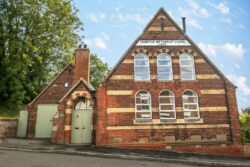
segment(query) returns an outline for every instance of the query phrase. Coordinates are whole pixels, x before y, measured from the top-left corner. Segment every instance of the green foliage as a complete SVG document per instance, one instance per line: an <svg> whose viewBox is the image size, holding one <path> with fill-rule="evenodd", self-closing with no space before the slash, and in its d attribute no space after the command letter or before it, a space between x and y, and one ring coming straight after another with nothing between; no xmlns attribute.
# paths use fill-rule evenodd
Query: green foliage
<svg viewBox="0 0 250 167"><path fill-rule="evenodd" d="M250 107L249 107L247 108L246 108L242 110L242 114L240 116L241 132L241 139L243 143L247 143L250 142Z"/></svg>
<svg viewBox="0 0 250 167"><path fill-rule="evenodd" d="M96 54L91 54L90 59L90 69L91 83L94 88L97 88L101 83L101 82L110 70L106 62L105 64L101 59L98 58Z"/></svg>
<svg viewBox="0 0 250 167"><path fill-rule="evenodd" d="M8 111L9 106L19 106L25 103L27 103L36 96L47 83L49 78L63 68L67 64L72 61L73 55L72 55L74 47L75 49L80 38L77 34L77 31L82 31L82 24L76 15L77 11L73 4L72 0L0 0L0 77L0 106L4 106Z"/></svg>

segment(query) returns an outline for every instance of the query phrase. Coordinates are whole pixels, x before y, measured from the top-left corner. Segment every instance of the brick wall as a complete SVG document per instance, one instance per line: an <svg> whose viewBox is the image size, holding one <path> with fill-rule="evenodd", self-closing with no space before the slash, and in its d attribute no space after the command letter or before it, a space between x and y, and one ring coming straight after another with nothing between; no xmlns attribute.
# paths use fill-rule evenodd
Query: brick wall
<svg viewBox="0 0 250 167"><path fill-rule="evenodd" d="M243 148L240 142L240 136L238 115L235 91L235 87L223 76L205 56L173 22L161 11L158 15L145 30L145 32L140 36L139 40L164 39L181 39L188 40L191 44L191 46L180 47L176 46L132 46L119 63L108 78L97 91L98 116L97 119L97 145L107 145L113 147L119 147L149 149L168 150L182 152L194 152L201 153L237 156L243 155ZM140 90L146 90L151 94L152 120L145 122L138 122L135 118L135 94ZM175 96L176 114L176 120L172 121L161 121L159 117L159 94L164 89L171 90ZM185 120L183 113L182 94L187 89L192 89L197 93L199 101L200 115L200 119L189 121ZM134 56L140 53L143 53L149 56L150 76L150 81L134 81ZM173 80L166 82L159 81L157 78L157 56L161 53L166 53L171 56L173 71ZM193 56L195 64L196 81L184 81L180 80L180 75L179 56L183 53L187 53ZM165 18L165 30L161 31L159 27L159 20L161 17Z"/></svg>
<svg viewBox="0 0 250 167"><path fill-rule="evenodd" d="M16 137L17 127L17 121L19 120L15 119L0 119L0 139L7 138L11 138Z"/></svg>

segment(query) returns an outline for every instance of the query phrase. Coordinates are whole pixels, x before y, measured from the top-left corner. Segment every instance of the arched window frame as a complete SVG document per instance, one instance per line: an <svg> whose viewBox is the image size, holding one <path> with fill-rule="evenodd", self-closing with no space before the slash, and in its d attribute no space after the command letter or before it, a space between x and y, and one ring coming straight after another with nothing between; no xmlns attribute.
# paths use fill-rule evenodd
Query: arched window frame
<svg viewBox="0 0 250 167"><path fill-rule="evenodd" d="M157 58L157 72L158 80L163 81L168 81L173 80L173 76L172 61L171 56L165 53L162 53L158 55ZM162 78L159 76L164 75L159 73L165 73L166 76L166 74L169 75L168 79L166 78ZM169 69L169 72L160 72L160 68L165 69L163 68L168 69ZM159 62L161 61L169 61L169 63L167 64L163 64ZM167 56L164 58L159 58L162 56Z"/></svg>
<svg viewBox="0 0 250 167"><path fill-rule="evenodd" d="M150 80L150 74L149 57L145 54L141 53L137 55L134 58L134 79L138 81L146 81ZM143 56L145 58L143 59L138 59L139 56ZM144 64L143 62L144 60ZM144 75L146 76L143 76Z"/></svg>
<svg viewBox="0 0 250 167"><path fill-rule="evenodd" d="M142 90L138 91L135 95L135 119L138 120L151 120L152 118L152 113L151 100L151 96L149 92L145 90ZM147 103L144 103L141 98L141 97L138 96L138 95L143 92L147 92L146 93L148 97L149 98ZM139 101L139 97L141 102L137 102ZM146 108L148 109L145 109Z"/></svg>
<svg viewBox="0 0 250 167"><path fill-rule="evenodd" d="M184 119L198 119L200 118L199 107L199 99L197 94L194 90L188 89L184 91L182 95L183 109L184 115ZM188 91L192 92L193 95L191 96L185 95L186 91L187 93ZM189 98L192 98L197 100L191 100L191 102L189 102ZM197 116L192 116L192 115L196 115Z"/></svg>
<svg viewBox="0 0 250 167"><path fill-rule="evenodd" d="M176 119L176 114L175 101L175 97L172 91L165 89L161 91L159 95L159 111L160 119L163 120L172 120ZM163 98L168 99L169 99L169 102L168 103L164 102L166 103L161 102L162 99L165 99ZM162 95L163 92L168 92L172 95ZM167 108L168 108L170 109L165 109L164 110L164 105ZM170 107L168 106L173 106L171 107L169 108ZM172 97L172 101L171 99Z"/></svg>
<svg viewBox="0 0 250 167"><path fill-rule="evenodd" d="M182 53L184 54L181 54L179 58L180 70L180 76L181 80L195 80L196 78L195 71L195 67L194 60L193 56L187 53ZM190 78L186 77L184 77L185 75L183 74L188 74L190 75L191 73L191 77ZM188 56L188 58L187 59L183 59L183 56ZM187 70L185 71L190 70L187 72L183 72L183 71Z"/></svg>

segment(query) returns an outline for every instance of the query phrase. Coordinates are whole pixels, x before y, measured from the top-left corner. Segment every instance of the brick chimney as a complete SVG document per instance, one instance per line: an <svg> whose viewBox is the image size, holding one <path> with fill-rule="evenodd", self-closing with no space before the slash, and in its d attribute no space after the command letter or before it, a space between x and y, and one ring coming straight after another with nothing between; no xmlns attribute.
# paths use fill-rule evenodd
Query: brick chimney
<svg viewBox="0 0 250 167"><path fill-rule="evenodd" d="M83 49L81 45L80 44L77 50L76 48L75 55L75 62L74 79L74 83L76 83L81 78L85 79L87 83L88 82L89 84L90 70L90 51L85 44Z"/></svg>

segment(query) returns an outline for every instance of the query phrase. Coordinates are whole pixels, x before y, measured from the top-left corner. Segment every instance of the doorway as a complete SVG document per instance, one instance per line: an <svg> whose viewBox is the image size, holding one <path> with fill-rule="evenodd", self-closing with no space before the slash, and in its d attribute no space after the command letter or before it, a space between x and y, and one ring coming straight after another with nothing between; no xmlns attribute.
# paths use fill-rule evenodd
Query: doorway
<svg viewBox="0 0 250 167"><path fill-rule="evenodd" d="M92 142L93 124L93 109L89 101L83 98L80 98L76 104L72 113L72 117L71 136L71 143L74 144L91 144Z"/></svg>

